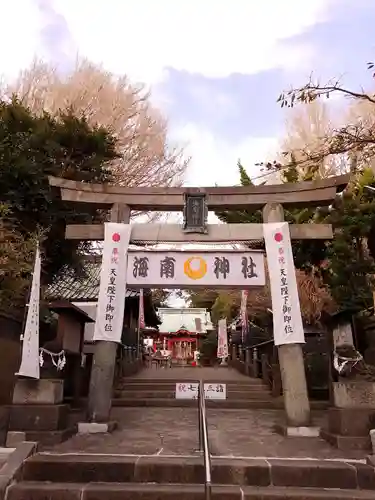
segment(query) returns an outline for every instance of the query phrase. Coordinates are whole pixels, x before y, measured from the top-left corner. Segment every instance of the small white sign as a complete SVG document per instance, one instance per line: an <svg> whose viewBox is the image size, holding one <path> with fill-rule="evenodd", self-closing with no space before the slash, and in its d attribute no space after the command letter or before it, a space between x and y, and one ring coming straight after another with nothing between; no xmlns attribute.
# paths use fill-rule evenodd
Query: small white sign
<svg viewBox="0 0 375 500"><path fill-rule="evenodd" d="M225 400L226 398L226 384L217 383L213 383L211 384L204 384L205 398L206 399L221 400Z"/></svg>
<svg viewBox="0 0 375 500"><path fill-rule="evenodd" d="M198 383L189 383L179 382L181 383L176 383L176 399L197 399L198 391Z"/></svg>
<svg viewBox="0 0 375 500"><path fill-rule="evenodd" d="M176 399L198 399L198 383L181 382L176 384ZM215 383L204 384L205 399L220 400L226 400L226 384Z"/></svg>

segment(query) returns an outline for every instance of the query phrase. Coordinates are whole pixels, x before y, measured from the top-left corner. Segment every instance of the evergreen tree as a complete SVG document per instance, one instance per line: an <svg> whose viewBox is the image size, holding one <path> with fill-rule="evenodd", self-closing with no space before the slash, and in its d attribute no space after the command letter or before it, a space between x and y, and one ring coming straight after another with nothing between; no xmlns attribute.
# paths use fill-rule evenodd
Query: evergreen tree
<svg viewBox="0 0 375 500"><path fill-rule="evenodd" d="M76 118L72 112L62 113L54 118L47 113L38 116L34 115L15 98L10 102L0 101L0 204L6 205L11 214L11 221L7 221L7 229L26 239L39 229L46 232L42 250L44 254L42 279L44 283L49 282L60 272L67 267L78 267L80 252L88 250L88 243L65 240L65 225L71 223L85 224L103 218L103 213L94 206L79 207L62 201L57 193L49 187L48 176L55 176L78 181L95 182L110 182L112 178L107 166L108 162L116 158L115 140L111 134L101 127L90 127L84 118Z"/></svg>
<svg viewBox="0 0 375 500"><path fill-rule="evenodd" d="M285 220L291 223L325 223L332 224L334 231L334 238L330 241L308 240L292 242L293 254L296 268L308 272L313 271L329 289L340 310L350 310L354 312L371 309L373 305L373 278L375 274L374 253L371 254L371 249L375 250L375 195L363 186L375 186L375 179L372 170L366 167L355 174L352 181L343 195L339 196L335 199L332 207L318 208L308 208L285 210ZM297 163L292 160L287 166L277 165L283 182L298 182L314 178L311 171L305 167L302 178ZM258 210L253 212L245 211L230 211L217 213L218 217L224 222L230 223L261 222L261 212ZM243 166L239 163L239 172L242 185L251 185L251 181L245 171ZM257 243L258 248L264 244ZM254 247L253 243L248 245Z"/></svg>

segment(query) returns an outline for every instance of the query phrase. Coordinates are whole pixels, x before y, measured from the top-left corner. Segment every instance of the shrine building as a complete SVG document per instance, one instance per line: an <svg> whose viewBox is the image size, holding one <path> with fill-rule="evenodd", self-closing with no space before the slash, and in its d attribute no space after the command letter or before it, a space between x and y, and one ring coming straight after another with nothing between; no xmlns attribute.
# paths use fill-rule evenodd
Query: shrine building
<svg viewBox="0 0 375 500"><path fill-rule="evenodd" d="M211 320L210 313L204 308L159 308L158 313L161 323L157 331L149 332L148 337L153 339L153 348L155 352L158 349L169 352L174 363L183 365L192 363L194 360L194 353L199 350L199 345L200 339L204 338L208 332L214 329Z"/></svg>

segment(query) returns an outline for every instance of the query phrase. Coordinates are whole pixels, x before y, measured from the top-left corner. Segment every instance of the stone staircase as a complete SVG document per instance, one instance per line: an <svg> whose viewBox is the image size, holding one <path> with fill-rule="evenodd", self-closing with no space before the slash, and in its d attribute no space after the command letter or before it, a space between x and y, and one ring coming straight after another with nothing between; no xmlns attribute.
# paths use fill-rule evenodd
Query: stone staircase
<svg viewBox="0 0 375 500"><path fill-rule="evenodd" d="M176 399L176 383L197 383L199 379L183 380L177 378L173 379L159 378L150 379L134 378L126 377L117 386L114 392L113 406L124 407L196 407L196 401L187 399ZM229 381L224 381L220 379L220 374L218 374L218 380L208 380L204 383L217 383L226 384L227 395L226 400L207 400L207 407L237 409L283 409L283 397L273 397L269 389L260 379L254 378L248 378L247 380ZM310 401L311 409L326 409L329 403L325 401Z"/></svg>
<svg viewBox="0 0 375 500"><path fill-rule="evenodd" d="M182 383L186 384L197 383L199 379L181 380L177 378L169 380L165 379L156 379L124 378L117 387L114 393L113 406L132 407L140 406L159 407L187 407L196 406L196 401L187 399L176 399L176 383ZM217 383L226 384L226 400L207 400L207 407L214 407L240 409L246 409L250 408L259 409L268 409L283 408L283 403L281 398L273 398L270 392L260 379L252 379L237 381L221 381L218 373L218 380L204 382L207 383Z"/></svg>
<svg viewBox="0 0 375 500"><path fill-rule="evenodd" d="M4 498L8 500L174 500L204 500L204 470L202 456L156 456L75 454L63 454L39 453L27 459L24 463L17 482L7 487ZM319 500L375 499L375 475L373 467L364 463L305 459L245 459L221 457L212 457L212 500L275 500L280 499Z"/></svg>

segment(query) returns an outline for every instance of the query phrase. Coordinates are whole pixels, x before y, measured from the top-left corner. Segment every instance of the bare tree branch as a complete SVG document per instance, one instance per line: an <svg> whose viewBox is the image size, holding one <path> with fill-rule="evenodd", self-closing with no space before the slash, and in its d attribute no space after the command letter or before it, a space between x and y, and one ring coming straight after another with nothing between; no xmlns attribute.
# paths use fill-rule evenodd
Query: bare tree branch
<svg viewBox="0 0 375 500"><path fill-rule="evenodd" d="M33 112L41 113L45 110L53 114L70 109L77 115L84 115L91 125L100 125L111 130L118 140L118 151L121 155L119 159L114 161L111 166L117 184L127 186L161 186L180 185L190 159L185 157L183 149L169 145L167 138L167 121L151 103L150 96L143 87L131 84L125 76L119 78L84 59L78 61L73 71L67 75L60 75L56 69L50 65L36 60L29 69L21 72L17 80L3 88L3 97L10 97L15 93Z"/></svg>

